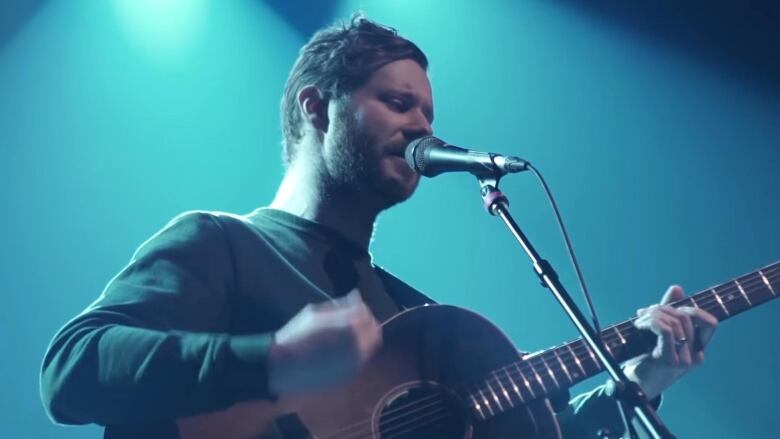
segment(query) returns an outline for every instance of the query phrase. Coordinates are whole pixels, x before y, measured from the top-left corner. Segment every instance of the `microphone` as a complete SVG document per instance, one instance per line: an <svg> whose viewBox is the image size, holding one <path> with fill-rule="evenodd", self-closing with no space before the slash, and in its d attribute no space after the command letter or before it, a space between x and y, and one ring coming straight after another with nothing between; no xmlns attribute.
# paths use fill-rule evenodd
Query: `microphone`
<svg viewBox="0 0 780 439"><path fill-rule="evenodd" d="M406 148L405 157L407 164L415 171L426 177L433 177L446 172L469 172L478 177L487 177L492 176L499 177L509 173L522 172L528 170L529 162L516 157L485 152L473 151L448 144L433 136L426 136L411 141Z"/></svg>

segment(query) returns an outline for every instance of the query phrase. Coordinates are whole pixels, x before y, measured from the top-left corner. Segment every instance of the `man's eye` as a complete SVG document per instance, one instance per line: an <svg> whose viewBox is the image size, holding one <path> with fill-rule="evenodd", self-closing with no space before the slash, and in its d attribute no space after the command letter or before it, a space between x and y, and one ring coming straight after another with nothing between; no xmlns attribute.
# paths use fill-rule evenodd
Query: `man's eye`
<svg viewBox="0 0 780 439"><path fill-rule="evenodd" d="M409 108L408 107L406 103L406 102L399 98L391 98L386 101L388 106L392 109L396 111L404 111Z"/></svg>

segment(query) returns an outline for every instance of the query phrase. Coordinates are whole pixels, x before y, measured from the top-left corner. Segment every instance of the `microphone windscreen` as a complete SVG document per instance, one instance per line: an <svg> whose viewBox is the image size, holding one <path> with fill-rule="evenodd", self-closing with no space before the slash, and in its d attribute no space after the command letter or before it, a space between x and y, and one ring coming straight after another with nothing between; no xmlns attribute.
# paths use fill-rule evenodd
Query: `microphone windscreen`
<svg viewBox="0 0 780 439"><path fill-rule="evenodd" d="M426 151L432 147L443 146L447 143L433 136L425 136L411 141L406 148L405 153L405 159L408 165L414 170L424 175L427 166Z"/></svg>

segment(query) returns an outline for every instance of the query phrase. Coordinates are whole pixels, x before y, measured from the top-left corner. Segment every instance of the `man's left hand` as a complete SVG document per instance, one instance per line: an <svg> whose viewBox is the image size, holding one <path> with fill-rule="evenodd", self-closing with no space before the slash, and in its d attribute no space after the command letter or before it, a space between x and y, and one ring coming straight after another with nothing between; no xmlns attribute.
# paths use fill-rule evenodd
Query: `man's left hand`
<svg viewBox="0 0 780 439"><path fill-rule="evenodd" d="M654 399L684 374L704 361L704 350L715 331L718 321L713 315L699 308L686 306L674 307L669 305L686 297L680 286L672 286L667 290L659 304L638 310L634 325L638 328L652 331L657 337L656 345L652 352L632 359L625 363L624 370L627 377L640 385L649 400Z"/></svg>

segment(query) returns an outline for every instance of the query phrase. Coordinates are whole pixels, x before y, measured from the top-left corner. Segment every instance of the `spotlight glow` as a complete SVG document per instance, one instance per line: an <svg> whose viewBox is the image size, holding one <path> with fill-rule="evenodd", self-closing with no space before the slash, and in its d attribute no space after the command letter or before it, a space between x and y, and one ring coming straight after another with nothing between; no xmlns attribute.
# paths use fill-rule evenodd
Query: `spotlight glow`
<svg viewBox="0 0 780 439"><path fill-rule="evenodd" d="M138 49L148 56L165 61L175 60L187 55L195 48L204 30L209 10L210 3L205 0L113 0L114 8L119 25L123 29L130 44Z"/></svg>

